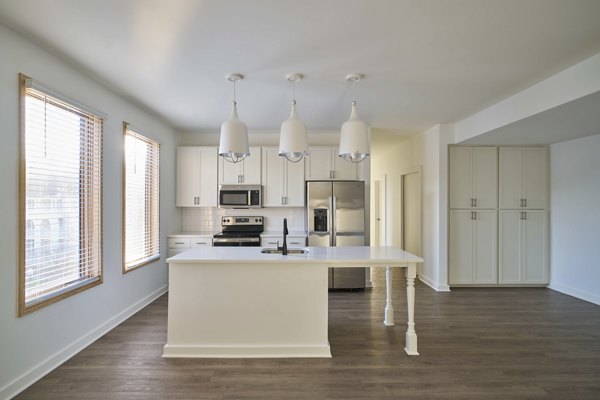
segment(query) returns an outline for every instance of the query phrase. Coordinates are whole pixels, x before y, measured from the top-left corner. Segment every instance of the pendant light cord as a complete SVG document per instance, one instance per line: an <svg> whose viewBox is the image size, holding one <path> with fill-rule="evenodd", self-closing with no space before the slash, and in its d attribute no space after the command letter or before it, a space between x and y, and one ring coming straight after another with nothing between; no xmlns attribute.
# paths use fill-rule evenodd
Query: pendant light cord
<svg viewBox="0 0 600 400"><path fill-rule="evenodd" d="M296 84L296 80L294 80L292 81L293 93L293 99L292 104L296 104L295 90Z"/></svg>
<svg viewBox="0 0 600 400"><path fill-rule="evenodd" d="M356 101L356 80L354 80L352 81L353 85L353 98L352 105L355 106L356 106L357 102Z"/></svg>
<svg viewBox="0 0 600 400"><path fill-rule="evenodd" d="M233 104L235 105L237 104L236 99L236 81L234 78L233 83Z"/></svg>

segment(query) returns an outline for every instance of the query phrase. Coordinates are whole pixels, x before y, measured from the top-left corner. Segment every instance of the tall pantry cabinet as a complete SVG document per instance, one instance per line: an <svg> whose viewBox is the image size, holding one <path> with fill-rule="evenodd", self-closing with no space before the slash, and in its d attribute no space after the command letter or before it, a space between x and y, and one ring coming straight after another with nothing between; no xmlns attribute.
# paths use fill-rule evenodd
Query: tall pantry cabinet
<svg viewBox="0 0 600 400"><path fill-rule="evenodd" d="M451 284L492 284L497 283L497 168L497 149L493 147L451 147L449 151L449 206L449 280Z"/></svg>
<svg viewBox="0 0 600 400"><path fill-rule="evenodd" d="M547 149L543 147L465 147L452 146L449 151L449 279L450 285L548 284L547 239Z"/></svg>
<svg viewBox="0 0 600 400"><path fill-rule="evenodd" d="M547 180L548 163L547 156L547 149L543 147L500 147L499 152L500 185L499 190L500 207L499 216L499 284L547 284L549 280L548 257L547 199L548 195Z"/></svg>

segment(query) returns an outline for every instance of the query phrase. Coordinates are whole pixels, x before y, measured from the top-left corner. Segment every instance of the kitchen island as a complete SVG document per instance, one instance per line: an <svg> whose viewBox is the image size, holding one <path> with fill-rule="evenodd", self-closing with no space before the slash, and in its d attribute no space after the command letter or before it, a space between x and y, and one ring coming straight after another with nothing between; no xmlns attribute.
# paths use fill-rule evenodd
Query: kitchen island
<svg viewBox="0 0 600 400"><path fill-rule="evenodd" d="M308 252L304 254L263 254L260 247L227 247L193 248L168 259L169 271L168 334L162 357L194 358L285 357L332 357L328 340L328 267L386 267L387 297L383 323L387 326L394 326L392 299L392 267L405 268L407 280L407 325L405 350L410 355L418 355L414 316L416 266L423 259L396 247L380 247L358 246L354 247L307 247Z"/></svg>

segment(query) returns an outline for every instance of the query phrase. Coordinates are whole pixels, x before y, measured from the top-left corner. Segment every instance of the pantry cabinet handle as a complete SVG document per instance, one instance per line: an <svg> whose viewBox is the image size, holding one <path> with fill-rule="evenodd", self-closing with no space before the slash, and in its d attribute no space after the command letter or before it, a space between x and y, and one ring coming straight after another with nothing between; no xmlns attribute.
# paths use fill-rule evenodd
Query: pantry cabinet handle
<svg viewBox="0 0 600 400"><path fill-rule="evenodd" d="M523 199L524 205L524 207L527 207L527 199Z"/></svg>

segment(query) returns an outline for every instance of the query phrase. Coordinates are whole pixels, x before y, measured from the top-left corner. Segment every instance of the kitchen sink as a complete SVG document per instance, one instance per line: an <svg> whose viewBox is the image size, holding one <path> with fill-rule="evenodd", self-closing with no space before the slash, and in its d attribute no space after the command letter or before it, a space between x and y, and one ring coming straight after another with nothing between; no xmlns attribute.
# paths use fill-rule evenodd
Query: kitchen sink
<svg viewBox="0 0 600 400"><path fill-rule="evenodd" d="M277 249L273 248L266 248L261 250L261 253L266 254L282 254L282 250ZM288 255L293 254L305 254L309 252L307 249L288 249L287 251Z"/></svg>

